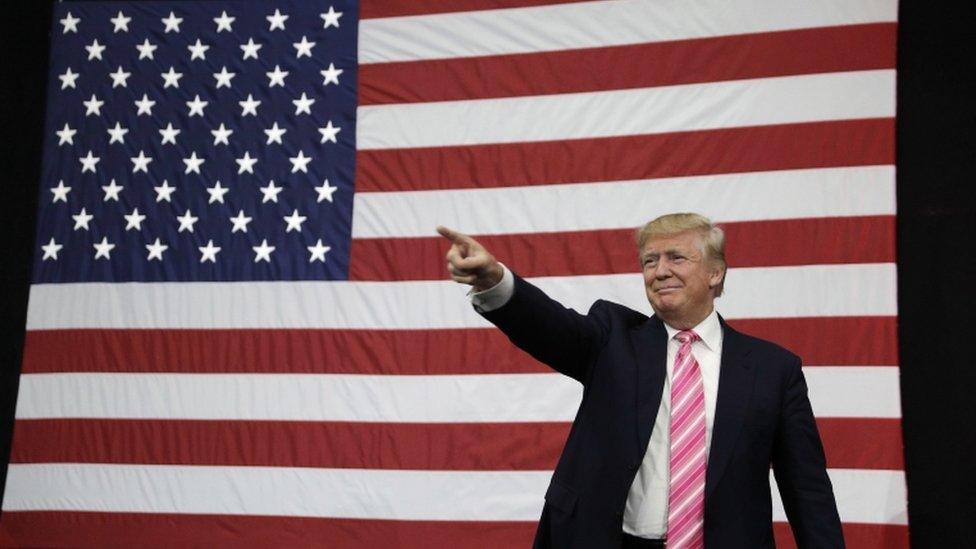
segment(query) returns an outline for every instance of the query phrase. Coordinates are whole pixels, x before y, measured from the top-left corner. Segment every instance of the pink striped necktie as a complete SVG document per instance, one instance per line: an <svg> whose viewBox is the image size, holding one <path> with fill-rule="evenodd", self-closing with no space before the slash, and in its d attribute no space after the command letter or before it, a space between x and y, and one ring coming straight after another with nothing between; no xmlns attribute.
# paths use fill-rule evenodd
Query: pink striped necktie
<svg viewBox="0 0 976 549"><path fill-rule="evenodd" d="M706 463L706 430L703 383L698 363L691 351L693 342L701 339L693 330L684 330L674 336L681 343L675 359L671 388L670 459L670 476L667 547L671 549L687 549L702 548L704 544L703 516Z"/></svg>

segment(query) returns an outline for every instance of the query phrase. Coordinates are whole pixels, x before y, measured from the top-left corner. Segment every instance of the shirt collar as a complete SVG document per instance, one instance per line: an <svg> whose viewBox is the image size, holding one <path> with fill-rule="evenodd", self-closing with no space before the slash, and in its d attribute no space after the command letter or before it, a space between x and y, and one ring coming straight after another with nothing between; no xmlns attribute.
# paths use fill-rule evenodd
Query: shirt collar
<svg viewBox="0 0 976 549"><path fill-rule="evenodd" d="M713 351L717 350L721 339L721 325L718 318L717 312L714 308L706 318L693 328L693 329L699 336L708 349ZM671 341L678 332L682 331L672 327L665 322L664 324L668 335L668 340Z"/></svg>

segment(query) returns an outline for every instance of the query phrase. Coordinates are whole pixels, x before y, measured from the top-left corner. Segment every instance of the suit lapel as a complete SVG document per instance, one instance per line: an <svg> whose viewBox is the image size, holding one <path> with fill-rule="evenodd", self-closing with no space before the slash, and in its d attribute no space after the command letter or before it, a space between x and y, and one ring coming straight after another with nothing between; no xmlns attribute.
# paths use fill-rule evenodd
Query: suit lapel
<svg viewBox="0 0 976 549"><path fill-rule="evenodd" d="M637 395L636 410L637 410L636 435L638 454L636 460L642 460L646 451L661 401L666 373L667 343L667 334L663 322L654 316L630 332L637 359L636 378Z"/></svg>
<svg viewBox="0 0 976 549"><path fill-rule="evenodd" d="M719 481L731 457L735 444L745 420L753 390L753 385L756 372L748 357L750 350L744 337L729 327L720 316L723 332L723 339L717 401L706 474L706 498L710 495Z"/></svg>

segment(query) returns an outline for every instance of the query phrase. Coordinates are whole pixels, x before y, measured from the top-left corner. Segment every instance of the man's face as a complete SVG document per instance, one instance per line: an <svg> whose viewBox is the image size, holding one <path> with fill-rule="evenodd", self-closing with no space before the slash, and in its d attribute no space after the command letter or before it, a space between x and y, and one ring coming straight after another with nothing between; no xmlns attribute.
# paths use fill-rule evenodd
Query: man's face
<svg viewBox="0 0 976 549"><path fill-rule="evenodd" d="M696 231L687 231L651 239L645 245L640 256L642 265L646 294L656 314L675 328L689 329L695 326L711 312L714 298L713 289L722 280L723 270L715 267L703 256L703 243L701 234Z"/></svg>

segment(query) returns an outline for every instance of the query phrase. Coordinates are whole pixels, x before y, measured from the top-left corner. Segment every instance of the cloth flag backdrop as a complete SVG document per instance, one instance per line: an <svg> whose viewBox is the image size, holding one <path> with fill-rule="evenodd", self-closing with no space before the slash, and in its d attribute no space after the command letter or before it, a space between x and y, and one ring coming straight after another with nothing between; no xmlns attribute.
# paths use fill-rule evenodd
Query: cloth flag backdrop
<svg viewBox="0 0 976 549"><path fill-rule="evenodd" d="M582 310L602 296L648 312L632 241L632 228L664 212L699 211L719 221L728 233L731 270L718 310L742 330L780 342L801 355L850 547L908 546L897 362L894 235L895 1L889 0L597 1L543 5L537 0L396 0L356 3L294 0L275 2L65 2L55 6L37 244L13 445L0 526L5 541L24 545L164 546L525 546L530 542L547 484L582 390L516 350L469 308L462 288L446 279L438 223L478 236L506 263L567 304ZM777 497L777 539L787 545L790 535Z"/></svg>

